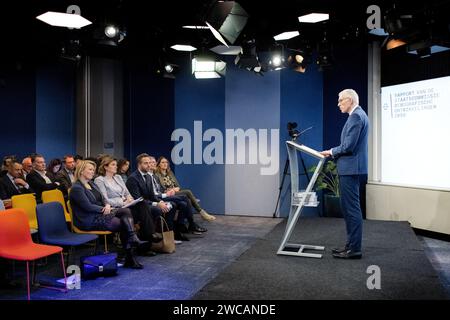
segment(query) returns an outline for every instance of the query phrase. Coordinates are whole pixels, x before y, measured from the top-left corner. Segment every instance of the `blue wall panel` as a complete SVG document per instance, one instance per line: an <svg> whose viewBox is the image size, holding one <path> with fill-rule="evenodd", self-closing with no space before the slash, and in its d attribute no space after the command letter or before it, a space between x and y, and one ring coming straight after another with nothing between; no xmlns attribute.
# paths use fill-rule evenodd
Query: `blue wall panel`
<svg viewBox="0 0 450 320"><path fill-rule="evenodd" d="M262 216L272 216L279 185L278 173L279 167L279 141L278 134L280 122L280 72L268 72L262 77L243 69L238 69L232 63L227 72L226 83L225 126L234 132L238 129L249 130L248 132L256 133L256 139L252 142L247 141L245 145L237 146L235 138L234 148L227 148L226 152L227 156L235 153L235 158L232 164L226 164L225 198L227 214ZM247 154L244 164L237 164L236 156L238 152ZM256 155L254 164L250 163L249 151ZM262 164L266 155L270 155L270 165ZM275 145L271 145L272 137L277 138ZM263 150L267 147L265 154L260 154ZM273 147L275 152L270 154ZM263 134L267 132L267 138ZM227 143L231 142L227 138Z"/></svg>
<svg viewBox="0 0 450 320"><path fill-rule="evenodd" d="M73 64L54 64L38 67L36 74L36 151L44 155L48 163L52 158L61 158L66 154L73 154L75 151L75 101L74 94L75 90L74 86L75 72Z"/></svg>
<svg viewBox="0 0 450 320"><path fill-rule="evenodd" d="M175 84L175 128L183 128L191 131L192 143L192 147L191 154L193 163L194 159L193 147L194 143L194 136L193 132L194 126L194 121L202 121L203 132L210 128L214 128L224 132L225 123L225 81L223 78L219 79L195 79L191 73L189 63L187 60L181 73L177 77ZM202 160L202 164L182 164L175 166L176 175L182 187L192 189L195 195L201 199L201 206L212 213L223 214L225 209L225 187L224 183L225 179L225 166L221 164L206 165ZM210 142L202 143L203 148Z"/></svg>
<svg viewBox="0 0 450 320"><path fill-rule="evenodd" d="M324 90L323 94L324 104L324 115L323 120L324 128L323 132L324 136L324 148L328 149L337 145L340 143L340 133L349 115L341 113L337 105L338 93L343 90L349 88L353 89L358 93L361 107L367 112L367 83L368 73L367 68L368 64L367 59L367 46L364 44L348 44L344 46L335 47L334 54L336 62L331 69L324 72Z"/></svg>
<svg viewBox="0 0 450 320"><path fill-rule="evenodd" d="M36 143L35 134L36 130L35 87L35 77L34 70L28 69L9 69L3 68L1 77L3 82L0 88L0 112L2 115L0 129L0 157L11 154L15 155L20 159L28 155L36 150Z"/></svg>
<svg viewBox="0 0 450 320"><path fill-rule="evenodd" d="M296 140L316 150L322 150L323 144L323 74L319 72L316 65L310 65L305 73L298 73L291 70L282 70L281 77L281 101L280 146L280 179L282 179L284 166L287 158L287 151L285 141L291 139L288 133L287 126L287 122L297 122L298 125L297 130L301 131L312 126L313 128L307 131ZM290 176L287 175L284 182L280 202L280 216L287 216L290 208ZM320 214L320 208L306 208L302 211L302 215L316 215ZM305 155L303 158L307 169L316 163L315 159ZM307 184L307 180L305 176L301 176L300 181L300 187L306 188ZM304 172L299 158L300 172Z"/></svg>
<svg viewBox="0 0 450 320"><path fill-rule="evenodd" d="M132 66L128 71L128 78L126 82L129 86L125 90L125 97L129 98L125 105L125 112L128 113L126 118L128 122L124 124L124 128L125 132L124 136L125 140L124 144L125 156L131 160L132 167L136 169L135 162L136 156L141 153L147 153L157 158L161 156L169 157L172 145L170 139L174 126L174 80L156 77L144 69L142 66Z"/></svg>

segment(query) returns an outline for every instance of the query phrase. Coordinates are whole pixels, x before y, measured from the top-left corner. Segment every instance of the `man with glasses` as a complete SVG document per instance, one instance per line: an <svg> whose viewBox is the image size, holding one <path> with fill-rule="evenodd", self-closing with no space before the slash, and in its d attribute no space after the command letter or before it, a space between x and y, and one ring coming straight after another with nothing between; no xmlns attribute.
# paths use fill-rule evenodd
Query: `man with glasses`
<svg viewBox="0 0 450 320"><path fill-rule="evenodd" d="M360 259L362 256L361 248L362 242L362 215L360 201L360 194L359 190L361 177L366 177L368 170L368 135L369 123L367 115L359 105L359 98L357 93L352 89L345 89L339 93L338 105L342 113L348 113L349 116L341 132L340 145L329 150L323 151L320 153L326 157L331 156L336 160L339 177L339 185L341 201L341 206L346 225L347 237L347 241L345 247L332 249L333 257L345 259Z"/></svg>

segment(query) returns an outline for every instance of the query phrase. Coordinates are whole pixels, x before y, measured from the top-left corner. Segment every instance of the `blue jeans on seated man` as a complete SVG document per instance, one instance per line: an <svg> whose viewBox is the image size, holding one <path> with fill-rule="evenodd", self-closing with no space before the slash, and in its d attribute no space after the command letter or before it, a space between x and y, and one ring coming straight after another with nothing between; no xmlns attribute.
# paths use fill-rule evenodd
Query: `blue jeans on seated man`
<svg viewBox="0 0 450 320"><path fill-rule="evenodd" d="M360 184L359 179L359 175L339 175L339 183L341 202L341 206L346 226L347 238L346 248L354 252L361 252L362 242L362 214L360 204L359 188Z"/></svg>

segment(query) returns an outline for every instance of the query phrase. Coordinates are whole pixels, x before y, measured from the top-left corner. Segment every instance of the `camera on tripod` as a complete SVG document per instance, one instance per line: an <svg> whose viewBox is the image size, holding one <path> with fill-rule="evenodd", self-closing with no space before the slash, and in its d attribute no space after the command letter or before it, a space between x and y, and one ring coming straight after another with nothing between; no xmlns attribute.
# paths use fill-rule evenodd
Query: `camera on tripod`
<svg viewBox="0 0 450 320"><path fill-rule="evenodd" d="M295 122L288 122L287 127L289 135L292 139L294 142L300 134L300 132L294 128L297 128L298 124Z"/></svg>

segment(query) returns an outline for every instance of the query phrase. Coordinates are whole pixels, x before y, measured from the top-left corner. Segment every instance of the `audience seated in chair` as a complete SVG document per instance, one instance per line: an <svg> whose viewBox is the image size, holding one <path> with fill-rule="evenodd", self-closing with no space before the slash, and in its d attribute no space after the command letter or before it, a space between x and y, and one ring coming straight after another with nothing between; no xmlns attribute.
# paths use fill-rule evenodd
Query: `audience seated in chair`
<svg viewBox="0 0 450 320"><path fill-rule="evenodd" d="M10 199L12 196L21 194L30 193L34 192L30 185L25 181L21 175L22 169L22 165L14 158L10 163L7 172L4 176L0 178L0 188L2 188L4 193L5 194L1 195L1 199Z"/></svg>
<svg viewBox="0 0 450 320"><path fill-rule="evenodd" d="M122 179L120 175L117 174L117 160L110 156L103 157L103 158L99 168L98 169L98 176L94 181L96 185L102 194L104 200L114 208L121 208L125 205L129 205L134 200ZM155 233L154 222L150 206L144 200L129 207L133 216L135 223L139 223L139 237L144 240L158 242L163 239ZM154 255L154 253L150 252L139 252L140 254L149 255Z"/></svg>
<svg viewBox="0 0 450 320"><path fill-rule="evenodd" d="M62 185L65 190L69 190L74 182L75 178L74 179L74 174L76 163L74 157L71 155L65 155L63 161L64 167L58 172L56 176L56 180Z"/></svg>
<svg viewBox="0 0 450 320"><path fill-rule="evenodd" d="M117 163L118 169L118 173L122 178L125 183L126 183L127 180L130 173L129 174L130 163L128 159L123 158L123 159L118 160L118 165Z"/></svg>
<svg viewBox="0 0 450 320"><path fill-rule="evenodd" d="M174 196L175 192L171 191L166 193L163 189L154 173L156 166L156 162L155 158L146 154L142 154L137 157L141 159L138 162L138 171L129 176L128 182L132 181L132 185L128 187L131 193L133 194L132 188L134 190L140 187L145 189L147 198L152 204L162 208L168 204L172 207L178 210L178 216L174 227L175 239L187 241L190 239L182 234L187 231L184 223L184 219L188 220L190 229L195 229L196 232L206 232L207 230L198 226L193 220L192 211L192 206L188 198L182 195L178 196Z"/></svg>
<svg viewBox="0 0 450 320"><path fill-rule="evenodd" d="M157 175L162 186L164 187L166 191L170 190L174 190L176 195L184 195L188 197L196 211L200 214L203 219L207 221L212 221L216 219L214 216L202 209L196 198L190 189L181 189L180 185L178 181L170 168L169 161L164 157L159 157L157 164L156 175Z"/></svg>
<svg viewBox="0 0 450 320"><path fill-rule="evenodd" d="M148 242L140 240L137 236L134 229L134 221L131 213L128 208L113 209L109 204L106 204L101 193L92 181L95 173L96 167L95 163L88 160L80 161L76 168L75 175L75 182L71 188L70 197L70 201L73 214L73 222L80 230L106 230L116 232L120 232L121 241L125 251L126 255L124 267L139 269L144 268L135 258L133 251L133 247L141 247L148 246Z"/></svg>
<svg viewBox="0 0 450 320"><path fill-rule="evenodd" d="M51 160L46 169L46 173L47 175L52 181L56 181L56 177L58 173L62 168L62 162L59 158L55 158Z"/></svg>
<svg viewBox="0 0 450 320"><path fill-rule="evenodd" d="M7 173L9 165L10 165L11 161L16 159L14 155L4 156L3 160L0 173L0 177L3 177Z"/></svg>
<svg viewBox="0 0 450 320"><path fill-rule="evenodd" d="M176 211L175 204L168 201L164 201L156 197L153 192L151 183L149 179L148 172L150 165L150 156L144 153L137 156L136 158L138 169L129 176L127 180L126 185L131 195L136 199L142 197L146 203L150 205L152 214L155 221L159 220L159 217L162 216L166 219L169 229L174 231L174 219ZM175 234L176 238L182 238L180 234L175 229ZM159 223L155 225L159 226Z"/></svg>
<svg viewBox="0 0 450 320"><path fill-rule="evenodd" d="M31 157L27 157L22 160L22 175L25 180L26 178L26 177L32 170L32 162Z"/></svg>
<svg viewBox="0 0 450 320"><path fill-rule="evenodd" d="M36 194L36 199L38 203L41 203L41 195L43 191L48 190L59 189L64 193L68 193L64 189L60 184L60 183L49 177L46 171L46 165L45 160L43 156L39 154L35 154L32 159L33 170L27 175L26 180Z"/></svg>

